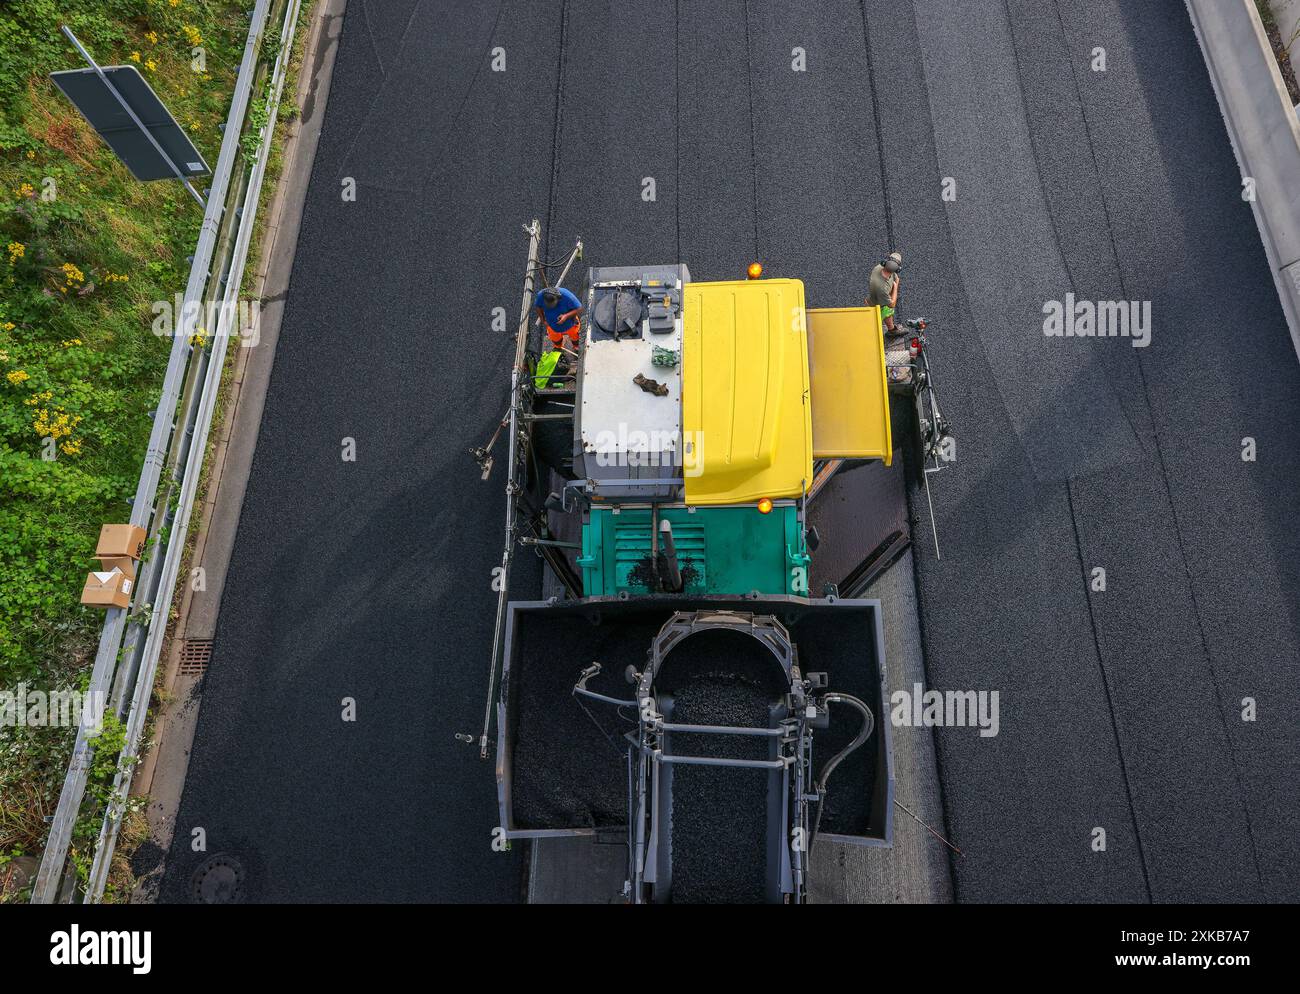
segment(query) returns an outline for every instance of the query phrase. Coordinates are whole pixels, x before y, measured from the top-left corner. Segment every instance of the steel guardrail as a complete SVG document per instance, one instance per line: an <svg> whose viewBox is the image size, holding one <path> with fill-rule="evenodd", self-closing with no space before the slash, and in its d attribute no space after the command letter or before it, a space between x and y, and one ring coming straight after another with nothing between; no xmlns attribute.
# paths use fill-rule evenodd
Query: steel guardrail
<svg viewBox="0 0 1300 994"><path fill-rule="evenodd" d="M256 0L185 292L184 306L173 322L174 339L129 523L149 530L149 556L142 566L130 609L108 608L88 690L98 709L107 699L117 717L125 722L125 738L84 891L85 904L102 898L148 713L148 709L216 403L231 326L255 222L283 84L292 53L301 0ZM32 892L32 903L54 903L74 895L76 882L66 886L68 848L82 809L95 747L94 722L82 722ZM265 93L267 111L256 155L250 165L243 154L242 140L253 125L248 113L256 91ZM222 305L209 352L206 341L193 343L199 317L214 303ZM272 11L281 15L278 35L268 34Z"/></svg>

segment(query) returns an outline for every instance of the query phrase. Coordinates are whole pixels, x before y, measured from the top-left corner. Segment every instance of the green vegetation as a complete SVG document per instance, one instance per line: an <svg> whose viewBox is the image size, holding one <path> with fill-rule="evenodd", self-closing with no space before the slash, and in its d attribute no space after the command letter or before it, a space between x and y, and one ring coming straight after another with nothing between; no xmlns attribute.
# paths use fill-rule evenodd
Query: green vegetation
<svg viewBox="0 0 1300 994"><path fill-rule="evenodd" d="M152 334L153 304L182 292L202 213L179 183L137 183L47 77L54 70L82 67L81 59L58 30L66 22L101 64L135 64L213 164L247 32L246 4L237 0L18 0L0 7L0 309L0 688L85 689L103 615L78 603L101 523L127 520L172 339ZM0 854L34 854L61 783L73 736L64 728L0 728Z"/></svg>
<svg viewBox="0 0 1300 994"><path fill-rule="evenodd" d="M1260 15L1293 105L1300 104L1300 86L1297 81L1289 50L1300 37L1300 8L1294 5L1285 9L1284 22L1279 24L1269 0L1256 0L1256 8Z"/></svg>

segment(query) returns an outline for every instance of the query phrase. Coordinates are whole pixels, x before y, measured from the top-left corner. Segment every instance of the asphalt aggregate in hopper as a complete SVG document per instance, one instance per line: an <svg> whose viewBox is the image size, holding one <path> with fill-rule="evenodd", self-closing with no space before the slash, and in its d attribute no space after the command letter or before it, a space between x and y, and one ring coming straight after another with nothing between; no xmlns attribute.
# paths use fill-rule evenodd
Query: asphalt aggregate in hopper
<svg viewBox="0 0 1300 994"><path fill-rule="evenodd" d="M672 900L676 903L762 903L766 893L767 805L770 777L768 770L679 765L672 767ZM730 632L701 632L686 639L665 659L656 689L671 688L673 722L765 728L782 687L772 678L778 667L769 651L754 639ZM675 733L671 741L671 753L759 760L769 758L769 739L755 737Z"/></svg>

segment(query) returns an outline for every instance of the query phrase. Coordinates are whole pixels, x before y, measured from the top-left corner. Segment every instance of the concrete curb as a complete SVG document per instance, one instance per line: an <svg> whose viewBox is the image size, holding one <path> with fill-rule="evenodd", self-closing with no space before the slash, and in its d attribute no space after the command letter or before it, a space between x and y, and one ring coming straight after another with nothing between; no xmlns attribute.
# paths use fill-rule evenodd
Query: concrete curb
<svg viewBox="0 0 1300 994"><path fill-rule="evenodd" d="M1293 109L1254 0L1185 0L1200 44L1243 178L1254 179L1255 197L1251 204L1296 351L1300 357L1300 123Z"/></svg>
<svg viewBox="0 0 1300 994"><path fill-rule="evenodd" d="M151 797L147 811L151 840L163 853L169 849L196 723L199 675L180 673L180 655L187 639L212 639L257 438L296 247L302 210L321 129L347 0L324 0L313 13L314 20L303 51L293 104L298 113L286 131L280 180L267 209L267 220L250 294L263 301L259 344L238 350L219 429L208 457L211 467L207 490L198 519L191 565L205 568L207 589L197 599L191 585L185 582L175 627L167 648L163 686L169 698L157 719L154 738L134 782L132 793ZM152 900L150 881L141 881L132 900ZM309 98L314 106L309 118L300 117Z"/></svg>

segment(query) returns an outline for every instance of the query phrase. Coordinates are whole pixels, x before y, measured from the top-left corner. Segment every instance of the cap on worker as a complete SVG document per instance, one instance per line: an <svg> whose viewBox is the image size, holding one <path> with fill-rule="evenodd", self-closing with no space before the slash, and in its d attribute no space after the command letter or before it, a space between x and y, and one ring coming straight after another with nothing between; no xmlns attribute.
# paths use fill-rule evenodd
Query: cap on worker
<svg viewBox="0 0 1300 994"><path fill-rule="evenodd" d="M897 272L901 270L902 254L897 251L892 251L885 260L885 268L891 272Z"/></svg>

